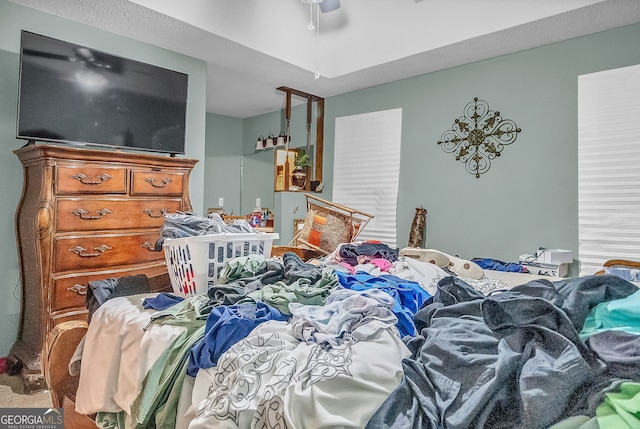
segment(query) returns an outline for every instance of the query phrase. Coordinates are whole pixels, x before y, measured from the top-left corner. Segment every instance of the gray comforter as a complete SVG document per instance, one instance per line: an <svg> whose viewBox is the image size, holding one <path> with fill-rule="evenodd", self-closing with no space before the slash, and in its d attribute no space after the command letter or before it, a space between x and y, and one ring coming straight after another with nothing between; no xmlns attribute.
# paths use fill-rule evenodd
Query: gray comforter
<svg viewBox="0 0 640 429"><path fill-rule="evenodd" d="M415 319L420 335L406 341L413 355L403 361L404 379L370 420L367 428L436 428L457 429L480 428L546 428L568 417L578 415L594 416L603 395L631 376L637 378L639 371L628 371L633 365L620 366L613 349L635 347L635 356L639 355L637 338L621 335L607 340L622 343L608 348L608 359L619 365L609 365L604 353L598 353L579 338L578 334L590 309L600 302L627 297L638 290L636 286L618 277L606 275L569 279L554 283L544 280L537 280L491 296L485 296L457 277L447 277L439 283L437 292L430 302L417 313Z"/></svg>

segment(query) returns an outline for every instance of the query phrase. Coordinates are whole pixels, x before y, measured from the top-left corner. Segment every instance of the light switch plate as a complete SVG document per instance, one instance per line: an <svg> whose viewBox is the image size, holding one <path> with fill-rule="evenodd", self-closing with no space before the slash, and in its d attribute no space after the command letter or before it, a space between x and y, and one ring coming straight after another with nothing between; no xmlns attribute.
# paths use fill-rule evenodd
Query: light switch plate
<svg viewBox="0 0 640 429"><path fill-rule="evenodd" d="M219 201L218 203L219 207L223 207L224 203L224 199L225 198L221 197L220 196Z"/></svg>
<svg viewBox="0 0 640 429"><path fill-rule="evenodd" d="M260 198L256 198L256 207L261 207L261 200Z"/></svg>

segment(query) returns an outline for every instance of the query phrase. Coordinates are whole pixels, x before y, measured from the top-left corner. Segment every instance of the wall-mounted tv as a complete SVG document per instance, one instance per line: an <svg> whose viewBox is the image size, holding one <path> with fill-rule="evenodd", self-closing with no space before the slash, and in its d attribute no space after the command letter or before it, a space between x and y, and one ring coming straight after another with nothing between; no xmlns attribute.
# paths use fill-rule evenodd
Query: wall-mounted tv
<svg viewBox="0 0 640 429"><path fill-rule="evenodd" d="M185 154L185 128L187 99L188 75L156 66L102 52L94 49L22 30L21 39L20 70L17 127L17 138L36 142L41 141L88 145L177 154Z"/></svg>

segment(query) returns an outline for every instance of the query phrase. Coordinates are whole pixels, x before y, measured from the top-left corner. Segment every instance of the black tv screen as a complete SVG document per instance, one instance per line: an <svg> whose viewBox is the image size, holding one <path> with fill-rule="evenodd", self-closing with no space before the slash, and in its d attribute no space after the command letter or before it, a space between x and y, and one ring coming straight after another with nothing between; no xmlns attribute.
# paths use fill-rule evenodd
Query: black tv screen
<svg viewBox="0 0 640 429"><path fill-rule="evenodd" d="M22 31L21 40L20 71L17 128L17 138L33 141L57 142L144 150L174 154L185 154L185 130L188 78L185 74L141 62L112 55L90 48L25 31Z"/></svg>

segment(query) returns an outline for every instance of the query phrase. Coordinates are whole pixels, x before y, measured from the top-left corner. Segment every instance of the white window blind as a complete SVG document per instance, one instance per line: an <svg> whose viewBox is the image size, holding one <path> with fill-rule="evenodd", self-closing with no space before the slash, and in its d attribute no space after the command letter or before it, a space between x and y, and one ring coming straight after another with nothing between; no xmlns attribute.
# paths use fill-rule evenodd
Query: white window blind
<svg viewBox="0 0 640 429"><path fill-rule="evenodd" d="M377 112L336 118L335 127L335 145L332 201L372 214L374 217L360 234L358 240L376 239L392 247L396 247L396 219L400 161L402 108Z"/></svg>
<svg viewBox="0 0 640 429"><path fill-rule="evenodd" d="M623 259L640 260L640 65L578 76L578 155L579 255L581 275L592 274L600 269L607 259Z"/></svg>

